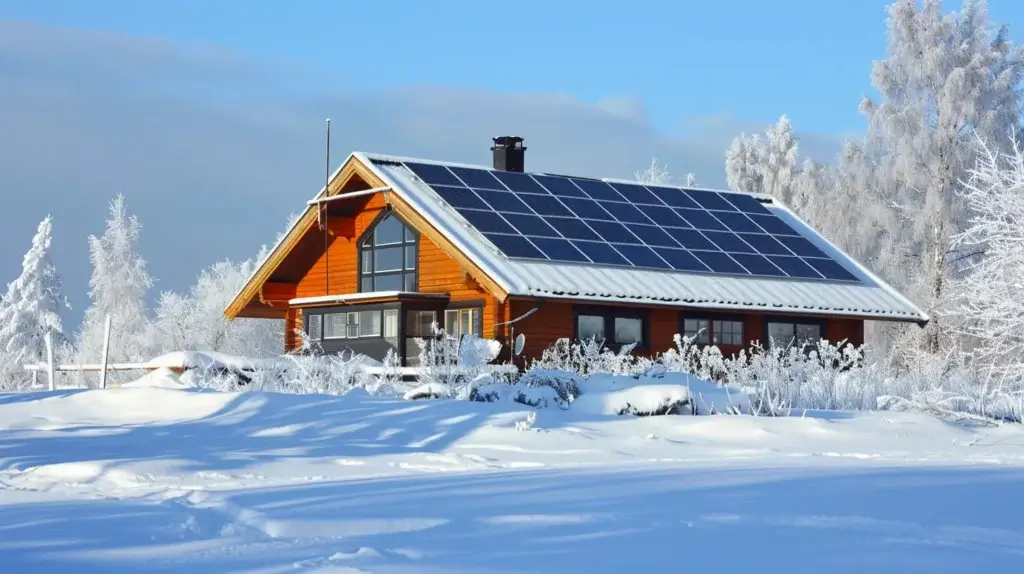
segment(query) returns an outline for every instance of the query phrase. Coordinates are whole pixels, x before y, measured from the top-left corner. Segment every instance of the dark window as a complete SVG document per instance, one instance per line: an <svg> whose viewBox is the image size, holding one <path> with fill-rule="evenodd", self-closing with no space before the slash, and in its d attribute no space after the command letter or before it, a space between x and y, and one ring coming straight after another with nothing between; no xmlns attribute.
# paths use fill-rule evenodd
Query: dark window
<svg viewBox="0 0 1024 574"><path fill-rule="evenodd" d="M618 344L629 344L634 343L641 344L643 341L643 323L642 319L635 317L614 317L614 341Z"/></svg>
<svg viewBox="0 0 1024 574"><path fill-rule="evenodd" d="M604 329L605 317L597 315L590 315L580 314L577 318L577 339L584 340L594 339L601 341L605 339L605 331Z"/></svg>
<svg viewBox="0 0 1024 574"><path fill-rule="evenodd" d="M646 311L626 308L604 307L581 307L576 310L575 331L575 338L579 340L588 340L593 338L610 348L616 348L623 345L634 344L640 348L645 348L647 344L648 318Z"/></svg>
<svg viewBox="0 0 1024 574"><path fill-rule="evenodd" d="M710 327L708 319L698 318L685 318L683 321L683 336L692 340L692 343L700 345L710 343Z"/></svg>
<svg viewBox="0 0 1024 574"><path fill-rule="evenodd" d="M770 348L785 348L795 345L804 350L817 346L822 337L822 327L820 323L811 321L798 321L775 320L767 322L767 343Z"/></svg>
<svg viewBox="0 0 1024 574"><path fill-rule="evenodd" d="M436 311L412 310L407 311L405 329L406 365L411 366L418 365L419 361L420 346L415 339L421 339L430 340L435 338L435 334L433 330L432 326L437 320Z"/></svg>
<svg viewBox="0 0 1024 574"><path fill-rule="evenodd" d="M397 291L415 291L417 284L417 235L394 214L387 211L364 236L360 243L360 292ZM378 331L380 326L378 321L377 325Z"/></svg>
<svg viewBox="0 0 1024 574"><path fill-rule="evenodd" d="M687 316L682 319L681 331L684 337L693 338L693 344L702 345L712 344L718 346L742 346L744 342L744 321L740 318L720 318Z"/></svg>
<svg viewBox="0 0 1024 574"><path fill-rule="evenodd" d="M742 321L728 320L714 320L712 328L712 339L715 345L720 345L743 346L743 329L744 325Z"/></svg>

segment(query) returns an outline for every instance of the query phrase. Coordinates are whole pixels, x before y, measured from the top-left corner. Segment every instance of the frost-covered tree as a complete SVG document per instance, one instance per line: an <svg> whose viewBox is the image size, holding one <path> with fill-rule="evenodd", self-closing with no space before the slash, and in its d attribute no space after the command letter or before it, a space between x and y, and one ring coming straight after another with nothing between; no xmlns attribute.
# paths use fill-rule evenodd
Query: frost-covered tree
<svg viewBox="0 0 1024 574"><path fill-rule="evenodd" d="M989 18L985 0L967 0L959 13L944 14L941 0L925 0L921 6L914 0L898 0L888 8L888 57L874 63L871 78L879 98L864 97L860 107L869 120L864 144L846 152L857 159L851 167L871 172L844 174L845 178L863 183L857 205L876 203L881 207L871 230L880 232L876 269L932 313L933 320L921 337L909 332L915 347L934 353L950 345L941 317L942 304L949 298L948 285L971 252L951 246L951 238L965 228L969 211L959 193L976 156L975 138L1003 146L1020 121L1018 90L1024 70L1024 51L1012 44L1006 28L995 29Z"/></svg>
<svg viewBox="0 0 1024 574"><path fill-rule="evenodd" d="M153 283L144 261L137 251L141 225L136 217L128 215L123 195L118 195L110 204L106 228L103 236L89 236L90 259L93 269L89 284L91 304L86 311L82 327L78 335L76 348L79 363L98 363L102 357L105 316L109 315L112 322L109 355L110 362L131 362L148 360L151 349L147 336L149 328L145 298Z"/></svg>
<svg viewBox="0 0 1024 574"><path fill-rule="evenodd" d="M656 157L651 160L651 164L642 170L635 172L635 177L638 182L646 184L657 185L671 185L672 179L666 166L659 164Z"/></svg>
<svg viewBox="0 0 1024 574"><path fill-rule="evenodd" d="M983 254L979 257L972 258L963 275L953 285L956 296L950 312L958 318L958 325L977 342L977 351L981 359L1005 374L1020 380L1024 375L1024 250L1020 249L1024 241L1024 153L1016 140L1009 153L1002 153L989 144L982 146L983 151L960 194L973 214L968 222L966 230L953 237L955 249Z"/></svg>
<svg viewBox="0 0 1024 574"><path fill-rule="evenodd" d="M637 181L645 184L670 186L675 185L674 181L668 170L667 166L659 164L656 157L651 159L651 164L642 170L635 172L635 177ZM685 180L685 187L695 187L697 184L697 179L695 173L686 173Z"/></svg>
<svg viewBox="0 0 1024 574"><path fill-rule="evenodd" d="M262 252L257 259L236 263L228 260L217 262L202 272L187 294L165 292L161 294L154 314L152 339L159 353L178 351L213 351L249 357L271 356L280 353L283 348L283 321L239 318L229 322L224 315L225 309L253 272L259 260L264 256Z"/></svg>
<svg viewBox="0 0 1024 574"><path fill-rule="evenodd" d="M798 163L799 147L793 133L791 122L787 116L782 115L776 124L766 129L763 140L759 133L750 136L742 135L733 140L725 155L725 164L727 185L733 190L751 193L764 193L772 196L787 204L791 203L793 192L793 185L798 173Z"/></svg>
<svg viewBox="0 0 1024 574"><path fill-rule="evenodd" d="M0 300L0 388L16 387L24 375L23 364L42 362L45 358L45 335L50 332L54 350L65 342L60 311L70 307L62 292L62 281L49 257L52 238L52 220L48 215L38 226L30 248L23 258L22 271L19 277L9 284L6 292Z"/></svg>

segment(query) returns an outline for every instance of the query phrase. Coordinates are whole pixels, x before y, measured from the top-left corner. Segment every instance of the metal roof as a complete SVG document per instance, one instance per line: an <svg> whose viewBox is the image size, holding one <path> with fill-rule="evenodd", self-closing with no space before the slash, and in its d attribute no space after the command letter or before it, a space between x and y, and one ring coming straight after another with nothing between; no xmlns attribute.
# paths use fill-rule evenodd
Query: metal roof
<svg viewBox="0 0 1024 574"><path fill-rule="evenodd" d="M792 314L821 314L920 322L928 322L929 316L909 300L819 234L787 208L774 199L765 206L861 280L860 284L786 278L769 278L615 267L591 264L575 264L509 259L414 174L400 163L405 161L487 169L486 167L358 152L352 155L374 172L482 270L511 295L560 298L600 302L615 302L650 305L665 305L741 311L759 311Z"/></svg>

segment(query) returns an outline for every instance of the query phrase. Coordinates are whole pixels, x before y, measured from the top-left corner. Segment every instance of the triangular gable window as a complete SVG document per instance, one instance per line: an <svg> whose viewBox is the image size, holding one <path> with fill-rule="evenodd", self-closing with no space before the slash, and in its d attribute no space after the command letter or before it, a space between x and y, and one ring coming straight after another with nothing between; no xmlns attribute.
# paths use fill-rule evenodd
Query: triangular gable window
<svg viewBox="0 0 1024 574"><path fill-rule="evenodd" d="M386 211L364 234L359 243L360 253L360 292L381 292L392 291L413 292L417 291L417 265L418 235L391 211Z"/></svg>

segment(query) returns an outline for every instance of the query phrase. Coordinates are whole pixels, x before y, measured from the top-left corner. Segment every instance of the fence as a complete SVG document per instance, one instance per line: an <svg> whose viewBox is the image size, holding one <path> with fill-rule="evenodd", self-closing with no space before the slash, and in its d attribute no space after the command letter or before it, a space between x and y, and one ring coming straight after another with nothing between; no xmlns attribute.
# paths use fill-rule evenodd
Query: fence
<svg viewBox="0 0 1024 574"><path fill-rule="evenodd" d="M111 326L111 319L108 314L105 318L104 333L101 362L94 364L81 364L55 365L53 359L53 349L51 333L47 333L44 339L46 350L46 363L24 365L23 370L33 372L33 387L38 386L38 376L40 372L46 371L48 380L48 388L51 392L56 389L55 372L76 372L80 374L86 372L100 372L100 388L107 388L107 373L113 371L135 371L149 369L145 363L108 363Z"/></svg>

